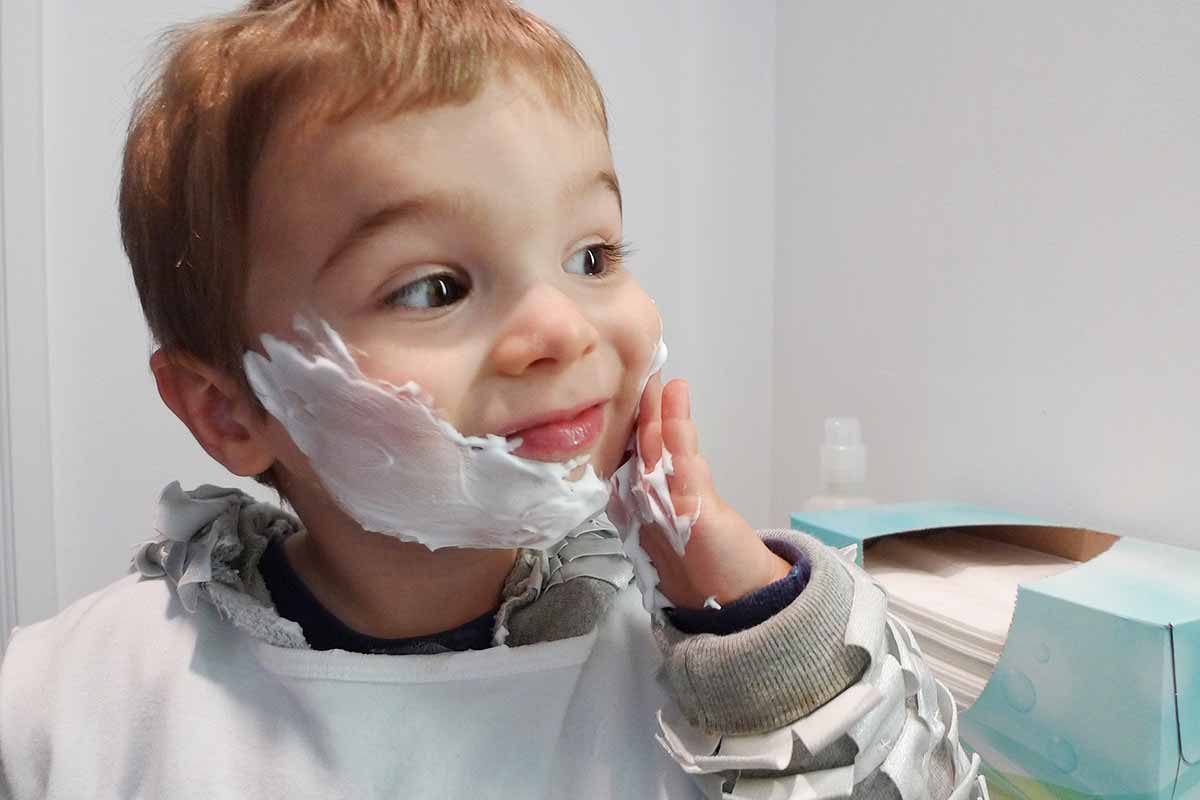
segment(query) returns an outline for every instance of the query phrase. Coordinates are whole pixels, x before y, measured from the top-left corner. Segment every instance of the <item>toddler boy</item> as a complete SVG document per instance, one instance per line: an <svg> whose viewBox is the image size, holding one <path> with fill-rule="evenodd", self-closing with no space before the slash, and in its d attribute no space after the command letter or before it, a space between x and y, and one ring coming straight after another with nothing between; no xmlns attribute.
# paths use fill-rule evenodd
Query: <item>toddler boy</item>
<svg viewBox="0 0 1200 800"><path fill-rule="evenodd" d="M977 766L959 747L952 699L929 675L906 628L886 617L884 595L859 568L810 538L787 530L756 532L716 493L690 417L686 383L657 380L665 353L658 314L625 265L619 184L612 164L602 94L580 56L548 25L504 0L258 0L244 10L179 30L132 117L119 195L122 233L145 314L160 347L150 361L163 399L211 456L236 475L254 475L286 496L296 515L231 489L166 487L154 538L135 551L135 573L12 637L0 682L0 787L14 797L70 797L937 798L985 797Z"/></svg>

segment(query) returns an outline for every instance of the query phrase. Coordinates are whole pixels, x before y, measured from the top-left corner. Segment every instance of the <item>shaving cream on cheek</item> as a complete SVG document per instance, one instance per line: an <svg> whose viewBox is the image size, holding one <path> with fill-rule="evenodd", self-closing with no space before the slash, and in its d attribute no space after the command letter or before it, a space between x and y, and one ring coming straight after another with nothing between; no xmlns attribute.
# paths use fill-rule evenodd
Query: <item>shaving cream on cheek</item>
<svg viewBox="0 0 1200 800"><path fill-rule="evenodd" d="M420 543L434 550L444 547L545 549L606 506L631 561L647 608L654 611L669 604L657 587L658 575L640 543L641 524L658 523L681 555L700 511L691 517L676 515L665 478L673 472L670 452L665 449L657 467L647 474L635 430L626 448L633 454L607 481L599 479L587 455L562 463L539 462L511 455L521 442L498 436L465 436L435 412L432 399L414 381L398 386L364 376L338 332L322 321L312 322L298 315L293 326L310 354L269 334L261 337L266 356L248 350L243 361L251 388L308 459L321 482L340 507L365 529ZM639 384L639 399L651 376L662 368L669 354L660 334L650 363ZM568 477L578 466L585 469L578 481Z"/></svg>
<svg viewBox="0 0 1200 800"><path fill-rule="evenodd" d="M521 442L498 436L465 436L434 412L433 401L414 381L400 386L369 378L360 371L342 338L326 323L297 317L293 325L311 356L287 342L266 334L261 339L267 357L250 350L244 356L244 366L252 389L309 460L321 482L340 507L365 529L420 543L434 550L444 547L507 548L524 547L547 548L604 507L610 496L609 482L599 479L587 455L561 464L536 461L511 455ZM586 463L586 468L580 480L569 480L569 472Z"/></svg>

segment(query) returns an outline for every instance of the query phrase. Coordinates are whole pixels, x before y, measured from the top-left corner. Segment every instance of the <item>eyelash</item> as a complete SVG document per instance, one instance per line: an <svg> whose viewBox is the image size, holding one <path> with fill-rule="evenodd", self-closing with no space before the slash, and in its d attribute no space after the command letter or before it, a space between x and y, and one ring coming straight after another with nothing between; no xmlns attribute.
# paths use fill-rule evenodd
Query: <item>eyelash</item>
<svg viewBox="0 0 1200 800"><path fill-rule="evenodd" d="M633 249L627 240L623 240L613 243L601 243L596 246L604 253L606 264L610 265L603 274L620 267L633 253Z"/></svg>
<svg viewBox="0 0 1200 800"><path fill-rule="evenodd" d="M605 280L620 271L620 267L632 253L632 249L627 241L622 240L615 243L603 242L590 245L572 254L571 258L586 250L600 250L599 258L603 265L602 271L591 275L581 276L598 280ZM469 291L469 287L464 287L457 298L448 303L436 306L414 307L405 306L395 301L424 283L446 278L459 285L458 277L453 273L444 271L425 276L392 292L385 297L382 303L386 308L406 308L411 311L430 310L452 305L466 295Z"/></svg>

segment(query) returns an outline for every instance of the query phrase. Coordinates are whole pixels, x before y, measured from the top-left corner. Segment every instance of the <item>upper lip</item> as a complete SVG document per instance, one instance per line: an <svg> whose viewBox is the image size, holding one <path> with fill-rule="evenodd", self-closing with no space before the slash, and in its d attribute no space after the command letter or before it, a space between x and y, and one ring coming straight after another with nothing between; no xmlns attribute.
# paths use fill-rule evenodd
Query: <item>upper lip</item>
<svg viewBox="0 0 1200 800"><path fill-rule="evenodd" d="M596 405L606 402L608 398L599 398L582 403L572 407L543 413L538 415L527 417L502 427L496 435L507 436L513 433L528 429L558 422L565 422L575 418L584 411Z"/></svg>

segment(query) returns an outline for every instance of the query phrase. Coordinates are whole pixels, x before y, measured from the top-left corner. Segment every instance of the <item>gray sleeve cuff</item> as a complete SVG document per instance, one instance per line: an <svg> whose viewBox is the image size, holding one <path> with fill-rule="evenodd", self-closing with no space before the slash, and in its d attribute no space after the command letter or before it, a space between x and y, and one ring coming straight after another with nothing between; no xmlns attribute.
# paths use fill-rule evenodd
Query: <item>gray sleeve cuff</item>
<svg viewBox="0 0 1200 800"><path fill-rule="evenodd" d="M808 585L792 603L765 621L746 630L722 636L710 634L685 635L663 620L655 620L655 635L665 658L661 674L688 722L705 732L737 735L765 733L785 726L811 713L860 679L871 657L864 649L845 643L853 593L853 581L833 551L809 535L785 529L760 531L763 541L774 541L801 550L813 566Z"/></svg>

